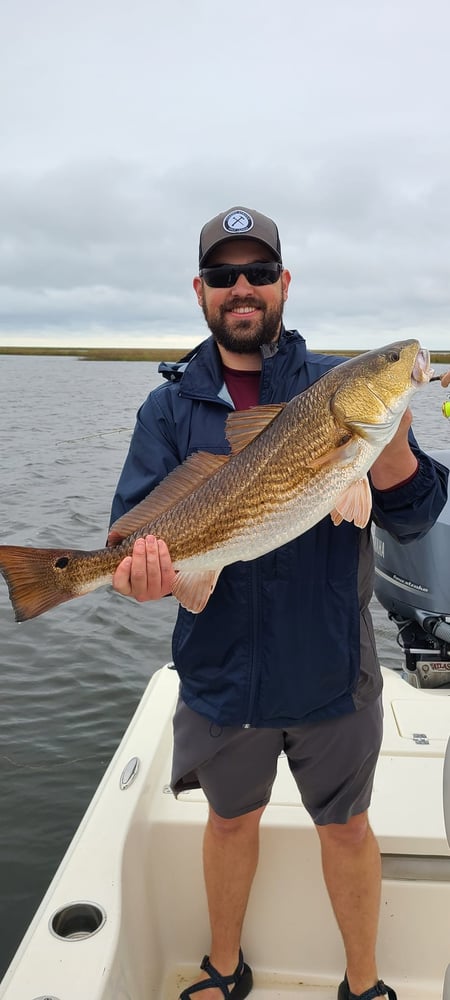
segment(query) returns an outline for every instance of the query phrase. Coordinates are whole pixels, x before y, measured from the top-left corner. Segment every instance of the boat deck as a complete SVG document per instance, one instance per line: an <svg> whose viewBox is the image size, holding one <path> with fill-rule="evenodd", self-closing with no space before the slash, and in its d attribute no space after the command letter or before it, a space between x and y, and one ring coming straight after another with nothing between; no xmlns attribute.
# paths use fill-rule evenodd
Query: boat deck
<svg viewBox="0 0 450 1000"><path fill-rule="evenodd" d="M336 1000L337 988L335 984L325 987L321 985L306 985L301 980L281 983L276 976L270 977L256 976L254 987L251 994L252 1000L300 1000ZM193 977L183 970L169 977L166 983L164 995L164 1000L176 1000L182 990L192 984L196 977L196 970L192 969ZM402 996L402 1000L409 1000L408 996ZM424 996L424 1000L429 998Z"/></svg>
<svg viewBox="0 0 450 1000"><path fill-rule="evenodd" d="M251 993L252 1000L336 1000L337 994L337 983L328 986L308 984L299 979L292 981L281 982L280 977L256 975L254 988ZM193 975L184 970L175 972L167 979L161 1000L177 1000L181 991L193 983L196 977L196 969L191 969ZM441 1000L442 994L437 994L435 990L427 991L421 988L412 991L402 984L400 993L398 984L396 984L399 1000Z"/></svg>
<svg viewBox="0 0 450 1000"><path fill-rule="evenodd" d="M181 989L197 980L199 963L209 944L209 932L201 866L201 841L208 806L200 790L185 793L176 801L170 792L171 720L177 693L177 677L165 668L152 679L148 689L0 989L0 1000L51 998L63 1000L176 1000ZM395 987L401 1000L441 1000L445 969L450 961L450 854L445 831L442 799L443 763L450 726L450 699L444 694L416 691L389 670L385 672L385 738L376 776L371 821L382 849L384 874L379 937L379 967L382 978ZM323 883L318 838L289 771L286 758L281 756L272 798L262 820L260 863L252 891L243 937L243 950L255 973L254 1000L332 1000L345 968L342 944ZM51 934L48 928L57 909L70 910L75 900L96 902L107 914L103 927L78 939ZM140 760L136 778L124 791L120 787L120 778L132 757Z"/></svg>

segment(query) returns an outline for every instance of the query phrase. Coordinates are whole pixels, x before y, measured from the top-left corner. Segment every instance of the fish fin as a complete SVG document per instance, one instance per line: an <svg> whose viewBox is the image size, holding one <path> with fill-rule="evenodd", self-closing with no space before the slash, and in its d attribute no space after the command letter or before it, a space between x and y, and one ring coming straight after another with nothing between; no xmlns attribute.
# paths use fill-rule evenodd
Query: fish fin
<svg viewBox="0 0 450 1000"><path fill-rule="evenodd" d="M0 546L0 571L4 577L8 586L10 599L14 609L16 621L21 622L31 619L79 595L73 592L58 589L49 570L49 564L53 564L60 558L68 559L73 550L43 549L15 546Z"/></svg>
<svg viewBox="0 0 450 1000"><path fill-rule="evenodd" d="M179 571L176 576L176 580L172 589L172 593L183 607L187 610L193 613L198 613L203 610L215 588L221 569L217 570L209 570L201 572L185 571Z"/></svg>
<svg viewBox="0 0 450 1000"><path fill-rule="evenodd" d="M384 434L392 434L393 425L392 421L375 421L371 423L360 421L348 421L348 424L351 428L353 432L358 434L362 438L370 439L375 433L381 436Z"/></svg>
<svg viewBox="0 0 450 1000"><path fill-rule="evenodd" d="M367 476L350 485L338 499L334 509L330 515L335 525L339 525L344 520L351 522L352 520L356 526L362 528L366 526L370 518L372 506L372 496Z"/></svg>
<svg viewBox="0 0 450 1000"><path fill-rule="evenodd" d="M108 534L107 539L106 546L112 548L118 546L123 540L124 536L120 532L116 532L111 529Z"/></svg>
<svg viewBox="0 0 450 1000"><path fill-rule="evenodd" d="M352 461L357 453L358 449L358 441L356 437L352 437L351 439L331 450L316 458L312 458L307 462L308 468L320 468L325 465L340 464L344 464Z"/></svg>
<svg viewBox="0 0 450 1000"><path fill-rule="evenodd" d="M174 505L188 496L203 483L217 472L229 459L229 455L219 455L206 452L198 452L193 454L171 472L167 476L146 498L112 524L110 531L112 535L114 546L121 539L125 538L154 521Z"/></svg>
<svg viewBox="0 0 450 1000"><path fill-rule="evenodd" d="M230 413L227 419L225 431L227 439L231 447L232 455L241 451L269 426L284 408L286 404L268 404Z"/></svg>

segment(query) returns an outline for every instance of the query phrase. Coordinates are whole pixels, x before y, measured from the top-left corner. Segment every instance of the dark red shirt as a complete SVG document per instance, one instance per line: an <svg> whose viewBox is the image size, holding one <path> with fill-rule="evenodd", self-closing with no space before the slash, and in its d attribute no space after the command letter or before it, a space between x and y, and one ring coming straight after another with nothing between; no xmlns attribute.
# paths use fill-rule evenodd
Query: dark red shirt
<svg viewBox="0 0 450 1000"><path fill-rule="evenodd" d="M259 404L260 371L236 370L223 365L224 379L228 390L235 406L236 410L248 409Z"/></svg>

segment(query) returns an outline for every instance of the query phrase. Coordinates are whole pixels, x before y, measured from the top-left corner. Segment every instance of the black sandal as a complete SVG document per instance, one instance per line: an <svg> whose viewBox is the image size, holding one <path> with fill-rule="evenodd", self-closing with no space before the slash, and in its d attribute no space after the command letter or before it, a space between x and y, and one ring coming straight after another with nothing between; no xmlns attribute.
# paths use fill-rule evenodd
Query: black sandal
<svg viewBox="0 0 450 1000"><path fill-rule="evenodd" d="M346 974L344 980L340 985L338 993L338 1000L374 1000L379 997L387 996L388 1000L397 1000L397 995L395 991L380 980L378 981L376 985L363 993L359 995L355 995L350 990Z"/></svg>
<svg viewBox="0 0 450 1000"><path fill-rule="evenodd" d="M252 969L244 962L242 952L240 949L238 964L233 974L228 976L222 976L209 961L209 956L204 956L200 968L208 973L209 978L195 983L181 992L178 1000L189 1000L191 994L202 991L211 987L215 987L221 990L225 1000L232 997L235 1000L245 1000L252 988L253 984ZM229 986L233 987L230 991Z"/></svg>

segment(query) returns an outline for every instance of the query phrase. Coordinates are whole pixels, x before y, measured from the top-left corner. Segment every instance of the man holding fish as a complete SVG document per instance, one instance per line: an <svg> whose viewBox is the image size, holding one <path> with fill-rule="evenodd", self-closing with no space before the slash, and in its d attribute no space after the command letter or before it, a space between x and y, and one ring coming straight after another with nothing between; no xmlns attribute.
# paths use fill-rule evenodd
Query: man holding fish
<svg viewBox="0 0 450 1000"><path fill-rule="evenodd" d="M211 926L211 950L202 963L198 982L181 993L184 1000L200 991L204 1000L219 1000L231 993L240 1000L252 990L252 974L240 951L241 930L257 861L259 823L271 792L279 751L284 750L321 842L324 877L344 943L347 967L337 1000L384 996L396 1000L395 991L378 979L375 954L380 895L380 856L367 814L381 738L381 679L369 609L373 569L369 514L404 543L431 528L446 500L447 470L422 452L410 432L409 395L397 387L400 403L395 421L370 468L370 492L366 476L342 490L347 499L298 537L253 560L245 557L224 568L197 616L194 599L184 601L173 635L173 658L181 679L180 697L174 721L173 792L201 784L210 805L204 841L204 867ZM283 404L313 384L343 359L310 353L298 332L284 330L282 315L292 276L283 266L277 226L257 211L237 207L212 219L201 229L199 271L193 286L212 336L180 363L160 366L169 383L154 391L142 407L113 505L113 522L145 497L175 466L193 452L228 453L225 422L230 412ZM139 539L115 572L113 585L118 592L144 602L174 592L176 573L165 541L152 534ZM407 366L408 386L431 378L427 354L416 344L407 348L391 344L380 366L366 371L363 380L380 404L377 432L391 419L394 401L383 410L377 380L380 369ZM357 460L355 442L341 432L307 462L318 476ZM362 436L372 399L358 398L361 387L354 385L355 411ZM325 403L317 398L302 419L320 419ZM109 541L113 544L124 536L114 524ZM336 402L340 389L333 383L328 391ZM343 387L353 380L350 370Z"/></svg>
<svg viewBox="0 0 450 1000"><path fill-rule="evenodd" d="M402 341L349 360L311 353L298 331L284 329L283 310L292 277L283 265L276 223L257 211L236 207L210 220L201 231L195 292L211 335L181 362L159 366L167 381L152 392L142 406L113 503L108 547L95 552L0 546L0 569L7 581L18 622L26 620L111 581L117 592L143 602L173 593L181 603L173 637L173 660L180 677L180 696L174 719L173 791L201 785L210 806L204 841L204 868L211 927L211 953L202 962L198 981L180 995L185 1000L201 992L203 1000L244 999L252 989L252 974L240 951L241 931L257 862L259 821L270 798L279 753L283 750L320 839L325 881L344 943L347 967L337 1000L384 996L396 1000L395 991L378 979L375 954L380 897L380 855L367 815L382 735L381 677L369 607L374 579L370 516L403 543L422 536L432 527L446 500L448 471L421 450L410 430L412 392L432 378L428 352L415 340Z"/></svg>

